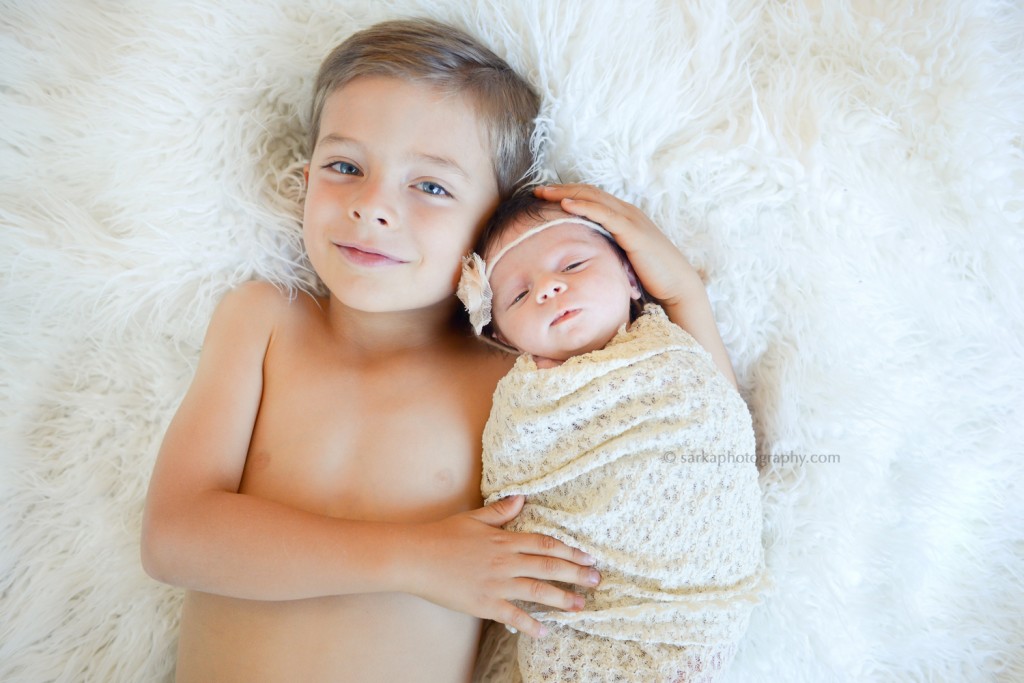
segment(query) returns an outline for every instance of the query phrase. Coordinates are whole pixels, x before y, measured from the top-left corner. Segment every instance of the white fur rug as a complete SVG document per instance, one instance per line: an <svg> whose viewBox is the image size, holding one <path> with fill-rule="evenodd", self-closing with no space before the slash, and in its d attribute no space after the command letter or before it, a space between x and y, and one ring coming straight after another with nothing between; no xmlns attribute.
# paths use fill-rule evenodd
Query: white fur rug
<svg viewBox="0 0 1024 683"><path fill-rule="evenodd" d="M508 59L543 92L548 165L564 179L593 181L645 207L706 274L721 329L755 419L761 451L775 460L764 470L767 557L777 590L758 610L730 679L737 681L1016 681L1024 679L1024 414L1024 6L992 0L816 1L372 0L41 2L0 3L0 681L161 681L171 675L179 592L148 580L138 564L138 537L146 484L162 433L189 381L212 305L226 289L250 278L305 282L298 258L300 153L312 76L326 50L355 29L384 18L425 13L465 26ZM813 454L838 454L840 462L797 461Z"/></svg>

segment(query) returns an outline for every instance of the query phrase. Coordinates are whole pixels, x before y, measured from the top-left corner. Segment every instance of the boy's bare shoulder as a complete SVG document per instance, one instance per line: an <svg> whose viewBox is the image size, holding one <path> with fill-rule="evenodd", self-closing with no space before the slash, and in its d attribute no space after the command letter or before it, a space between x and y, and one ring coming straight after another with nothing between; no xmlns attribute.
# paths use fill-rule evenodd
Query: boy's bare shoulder
<svg viewBox="0 0 1024 683"><path fill-rule="evenodd" d="M461 350L460 363L466 367L471 368L472 374L486 383L492 381L495 385L498 379L509 372L514 364L516 356L510 354L475 339L468 339Z"/></svg>
<svg viewBox="0 0 1024 683"><path fill-rule="evenodd" d="M243 283L228 291L223 297L222 305L233 309L237 308L246 309L255 314L260 314L266 311L285 307L300 296L308 296L304 294L292 293L270 282L253 280Z"/></svg>
<svg viewBox="0 0 1024 683"><path fill-rule="evenodd" d="M211 319L204 342L204 351L209 355L225 353L236 358L245 358L254 363L262 363L265 354L284 330L308 329L309 323L322 313L322 304L306 292L291 292L268 282L250 281L233 288L224 294Z"/></svg>
<svg viewBox="0 0 1024 683"><path fill-rule="evenodd" d="M310 309L320 310L320 306L312 295L302 291L290 291L266 281L248 281L227 292L223 297L215 314L215 318L230 318L245 329L277 325L286 321L290 316L309 314Z"/></svg>

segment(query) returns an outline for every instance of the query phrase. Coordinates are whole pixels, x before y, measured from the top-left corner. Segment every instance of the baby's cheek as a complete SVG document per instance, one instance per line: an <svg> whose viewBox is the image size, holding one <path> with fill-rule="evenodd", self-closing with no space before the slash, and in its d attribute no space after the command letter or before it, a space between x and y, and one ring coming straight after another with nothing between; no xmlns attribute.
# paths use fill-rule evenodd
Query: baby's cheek
<svg viewBox="0 0 1024 683"><path fill-rule="evenodd" d="M494 315L492 310L492 320L491 324L492 332L499 340L516 348L522 348L521 341L517 335L515 326L510 323L507 315Z"/></svg>

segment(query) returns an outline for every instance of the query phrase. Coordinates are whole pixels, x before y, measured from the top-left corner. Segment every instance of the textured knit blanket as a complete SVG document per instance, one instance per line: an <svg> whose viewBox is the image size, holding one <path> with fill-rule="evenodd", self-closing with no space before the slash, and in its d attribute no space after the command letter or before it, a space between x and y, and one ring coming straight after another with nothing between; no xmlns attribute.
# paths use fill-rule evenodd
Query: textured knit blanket
<svg viewBox="0 0 1024 683"><path fill-rule="evenodd" d="M632 680L708 680L725 665L744 630L762 584L761 504L750 415L741 397L717 370L709 354L687 333L670 322L660 307L650 306L628 330L623 329L604 349L570 359L557 368L538 370L530 356L519 357L512 371L499 383L484 437L483 493L488 502L513 494L527 494L527 505L509 528L552 535L595 556L602 584L587 593L583 612L533 612L551 627L551 635L539 640L519 638L518 659L524 680L564 680L569 671L580 680L613 680L616 672Z"/></svg>

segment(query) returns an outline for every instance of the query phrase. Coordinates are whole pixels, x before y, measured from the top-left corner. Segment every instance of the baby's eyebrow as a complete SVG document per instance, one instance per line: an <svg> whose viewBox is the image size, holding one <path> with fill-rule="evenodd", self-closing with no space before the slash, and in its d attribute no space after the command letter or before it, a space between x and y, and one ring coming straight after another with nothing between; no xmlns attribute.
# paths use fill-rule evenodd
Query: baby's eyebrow
<svg viewBox="0 0 1024 683"><path fill-rule="evenodd" d="M522 290L527 289L527 286L516 273L499 282L492 283L493 293L495 301L508 299L515 296Z"/></svg>

